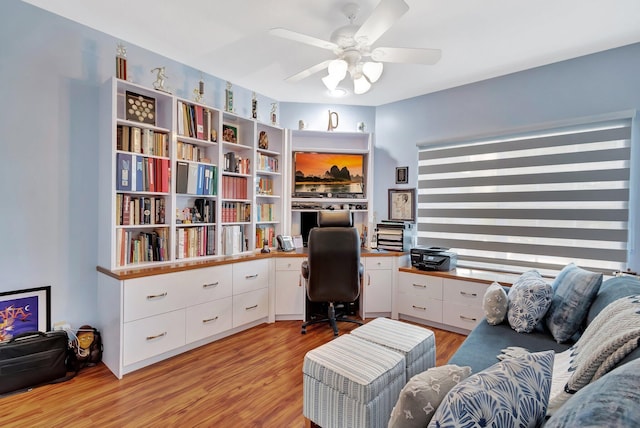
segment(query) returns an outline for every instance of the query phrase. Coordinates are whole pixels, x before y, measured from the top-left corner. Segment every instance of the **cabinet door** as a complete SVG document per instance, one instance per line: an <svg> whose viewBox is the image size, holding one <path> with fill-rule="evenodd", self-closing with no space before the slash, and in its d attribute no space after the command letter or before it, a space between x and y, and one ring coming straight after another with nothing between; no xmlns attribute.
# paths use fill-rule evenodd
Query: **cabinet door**
<svg viewBox="0 0 640 428"><path fill-rule="evenodd" d="M276 316L286 316L290 319L302 319L304 309L305 289L301 274L301 265L304 258L288 258L276 259L275 309Z"/></svg>
<svg viewBox="0 0 640 428"><path fill-rule="evenodd" d="M443 287L443 279L427 275L401 272L399 274L398 313L407 315L439 323L442 323L443 309L442 305Z"/></svg>
<svg viewBox="0 0 640 428"><path fill-rule="evenodd" d="M482 302L484 294L488 285L486 284L459 280L445 279L443 289L444 296L443 301L443 323L449 325L471 331L484 316L484 312L482 308Z"/></svg>
<svg viewBox="0 0 640 428"><path fill-rule="evenodd" d="M183 272L184 276L183 282L186 305L189 306L232 296L232 266L229 264Z"/></svg>
<svg viewBox="0 0 640 428"><path fill-rule="evenodd" d="M186 321L186 342L189 343L217 334L221 333L232 328L232 298L229 297L218 300L207 302L187 308Z"/></svg>
<svg viewBox="0 0 640 428"><path fill-rule="evenodd" d="M363 286L364 308L365 314L374 313L390 313L392 309L392 285L393 275L392 271L388 269L382 270L367 270L365 277L365 281Z"/></svg>
<svg viewBox="0 0 640 428"><path fill-rule="evenodd" d="M125 366L163 353L179 347L185 345L185 310L183 309L129 322L124 324L124 351L123 362Z"/></svg>
<svg viewBox="0 0 640 428"><path fill-rule="evenodd" d="M165 274L133 279L125 281L124 290L124 321L126 322L180 309L184 308L185 304L185 294L181 286L182 282L182 278L181 273L171 273Z"/></svg>
<svg viewBox="0 0 640 428"><path fill-rule="evenodd" d="M264 259L245 262L234 263L232 268L233 274L233 294L235 295L257 290L263 288L267 288L269 283L269 260Z"/></svg>
<svg viewBox="0 0 640 428"><path fill-rule="evenodd" d="M233 296L233 327L237 327L260 319L268 316L268 289L265 288L253 291Z"/></svg>

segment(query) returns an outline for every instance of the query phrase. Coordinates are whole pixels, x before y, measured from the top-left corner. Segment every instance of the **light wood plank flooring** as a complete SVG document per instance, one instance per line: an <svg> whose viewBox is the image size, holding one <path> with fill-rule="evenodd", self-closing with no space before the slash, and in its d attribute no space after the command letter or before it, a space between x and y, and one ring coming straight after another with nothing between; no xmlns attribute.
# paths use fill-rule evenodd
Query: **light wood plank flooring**
<svg viewBox="0 0 640 428"><path fill-rule="evenodd" d="M300 321L280 321L273 324L265 324L126 375L119 381L103 364L90 368L86 368L75 378L65 383L44 386L22 393L0 399L0 426L33 427L242 427L303 427L305 423L302 413L302 365L304 353L334 338L331 329L325 324L309 327L307 335L300 335ZM437 365L444 364L464 340L465 336L431 328L436 333ZM357 326L349 323L339 323L341 335Z"/></svg>

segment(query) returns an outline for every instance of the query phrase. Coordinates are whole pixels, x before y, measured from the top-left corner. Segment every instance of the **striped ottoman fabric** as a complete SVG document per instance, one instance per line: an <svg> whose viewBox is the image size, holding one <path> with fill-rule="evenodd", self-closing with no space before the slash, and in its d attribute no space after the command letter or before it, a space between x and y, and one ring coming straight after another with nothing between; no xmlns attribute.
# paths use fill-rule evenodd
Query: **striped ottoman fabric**
<svg viewBox="0 0 640 428"><path fill-rule="evenodd" d="M402 354L350 335L343 335L305 354L303 366L303 415L324 428L345 428L352 427L367 428L386 427L392 410L405 383L405 361Z"/></svg>
<svg viewBox="0 0 640 428"><path fill-rule="evenodd" d="M408 380L413 376L435 366L436 358L436 349L434 333L429 329L390 319L380 317L375 319L364 325L352 330L350 334L360 338L402 353L405 357L406 363L406 379Z"/></svg>

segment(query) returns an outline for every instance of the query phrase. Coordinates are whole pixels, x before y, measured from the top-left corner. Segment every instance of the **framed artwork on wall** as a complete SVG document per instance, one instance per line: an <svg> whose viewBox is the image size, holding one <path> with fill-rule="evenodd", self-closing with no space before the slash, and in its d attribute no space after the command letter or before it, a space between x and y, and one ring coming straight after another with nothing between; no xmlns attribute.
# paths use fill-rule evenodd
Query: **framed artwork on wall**
<svg viewBox="0 0 640 428"><path fill-rule="evenodd" d="M51 330L50 309L50 286L5 292L0 292L0 342L8 340L22 333L35 331L46 332Z"/></svg>
<svg viewBox="0 0 640 428"><path fill-rule="evenodd" d="M396 184L408 184L409 179L408 178L408 166L403 166L405 167L396 167L396 178L395 180Z"/></svg>
<svg viewBox="0 0 640 428"><path fill-rule="evenodd" d="M412 189L388 189L388 196L389 210L388 214L389 220L400 221L415 222L416 202L415 195L416 191L413 187Z"/></svg>

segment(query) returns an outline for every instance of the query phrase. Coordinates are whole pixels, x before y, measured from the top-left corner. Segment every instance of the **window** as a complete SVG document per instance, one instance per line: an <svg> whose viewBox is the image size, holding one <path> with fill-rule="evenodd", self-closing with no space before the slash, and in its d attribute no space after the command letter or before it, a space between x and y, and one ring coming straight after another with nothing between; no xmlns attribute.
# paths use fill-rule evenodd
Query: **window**
<svg viewBox="0 0 640 428"><path fill-rule="evenodd" d="M631 119L622 119L517 135L505 138L419 146L418 207L418 245L450 247L457 252L459 266L515 272L536 268L542 271L557 271L570 262L591 270L609 273L627 268L627 256L631 138Z"/></svg>

